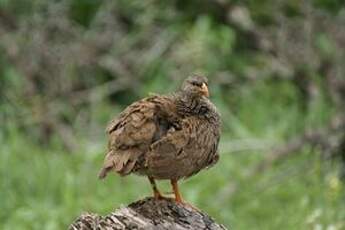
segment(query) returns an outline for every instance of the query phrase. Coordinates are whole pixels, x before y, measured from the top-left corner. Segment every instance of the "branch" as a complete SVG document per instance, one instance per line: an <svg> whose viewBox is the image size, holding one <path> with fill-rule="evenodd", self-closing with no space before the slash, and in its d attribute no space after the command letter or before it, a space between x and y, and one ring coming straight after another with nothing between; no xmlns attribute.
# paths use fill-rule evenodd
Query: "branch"
<svg viewBox="0 0 345 230"><path fill-rule="evenodd" d="M293 154L296 154L300 152L300 150L306 146L319 147L322 149L323 154L326 158L330 158L334 154L339 154L340 151L335 151L340 148L343 140L343 136L345 128L345 114L339 114L334 116L326 126L322 128L317 128L309 130L305 130L302 134L289 140L283 145L273 148L271 152L259 163L252 169L247 172L246 177L251 177L257 174L262 174L266 170L270 168L275 163L280 161ZM219 192L217 196L222 200L227 198L239 189L238 184L230 182L226 185L222 187L224 188Z"/></svg>
<svg viewBox="0 0 345 230"><path fill-rule="evenodd" d="M320 145L324 151L328 148L337 147L337 144L333 144L331 138L335 135L342 134L345 128L345 116L339 115L335 115L330 121L326 127L320 129L306 130L303 134L292 139L285 144L274 149L271 153L267 155L265 159L252 170L249 174L250 176L258 173L270 167L274 163L294 153L298 153L304 146L308 145L315 146Z"/></svg>
<svg viewBox="0 0 345 230"><path fill-rule="evenodd" d="M137 201L125 207L118 209L111 213L105 216L101 216L97 214L89 213L83 214L72 223L69 228L70 230L113 229L176 229L180 230L189 229L199 229L222 230L226 230L226 228L222 225L215 223L213 219L206 214L196 210L189 206L175 203L174 201L169 199L155 200L152 198L145 198L145 199Z"/></svg>

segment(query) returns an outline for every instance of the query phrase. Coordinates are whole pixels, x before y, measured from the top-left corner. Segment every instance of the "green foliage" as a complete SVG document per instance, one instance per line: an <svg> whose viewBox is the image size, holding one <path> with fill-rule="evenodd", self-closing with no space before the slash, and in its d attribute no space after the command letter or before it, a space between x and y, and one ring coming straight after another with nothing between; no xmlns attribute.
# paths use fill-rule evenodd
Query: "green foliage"
<svg viewBox="0 0 345 230"><path fill-rule="evenodd" d="M343 206L344 198L344 187L336 175L337 165L330 171L324 172L326 165L320 162L318 154L310 154L307 149L304 153L274 167L264 174L256 175L250 179L243 174L259 160L259 156L252 152L233 154L222 151L222 158L217 166L186 181L181 182L181 186L185 199L216 218L216 220L231 228L240 229L303 229L308 227L312 228L318 225L326 227L336 226L339 230L344 226L345 210ZM134 176L123 178L111 176L104 181L99 181L96 176L103 157L103 146L95 148L90 144L81 149L79 153L68 155L58 150L52 150L48 152L27 141L21 134L12 130L6 138L1 140L2 152L0 156L0 173L2 178L0 192L2 198L0 213L1 229L64 229L77 216L83 211L95 212L105 214L122 205L146 196L151 193L147 179ZM165 191L169 193L169 185L165 182L158 185ZM231 186L236 182L237 190L231 195Z"/></svg>
<svg viewBox="0 0 345 230"><path fill-rule="evenodd" d="M181 188L186 200L209 213L222 223L231 228L240 229L297 229L312 228L316 226L344 228L345 210L342 205L344 201L344 186L337 176L339 164L320 161L320 152L311 152L307 147L302 153L274 166L265 173L247 177L246 173L263 158L259 151L246 151L231 155L232 148L226 147L234 140L243 140L253 138L268 140L284 139L284 135L296 133L296 128L290 125L301 126L304 121L296 106L297 98L290 84L273 82L269 84L258 84L249 91L244 91L236 98L238 104L236 115L232 115L225 102L216 97L216 102L223 115L225 125L230 125L223 134L220 148L221 152L221 160L215 167L181 183ZM21 229L34 228L57 229L65 228L77 216L84 210L102 213L107 213L119 206L151 194L147 179L134 176L123 178L111 176L104 181L99 181L96 176L103 158L105 145L104 135L97 133L96 140L81 134L79 140L82 146L76 153L66 154L58 146L44 149L32 143L12 124L6 124L7 135L1 137L2 152L0 161L1 183L0 196L5 198L1 204L0 215L2 229ZM104 114L113 114L109 107L96 107L94 112L104 111L96 115L101 122L108 117ZM159 77L151 81L153 89L159 89L162 82ZM167 193L170 189L166 181L158 185ZM318 101L316 107L322 111L322 102ZM324 115L317 113L317 118ZM80 126L79 130L86 130Z"/></svg>
<svg viewBox="0 0 345 230"><path fill-rule="evenodd" d="M70 7L71 16L74 20L84 26L88 26L90 22L91 22L101 3L101 1L99 0L81 0L83 1L77 0L75 0L71 2L71 9Z"/></svg>
<svg viewBox="0 0 345 230"><path fill-rule="evenodd" d="M333 34L342 35L342 18L337 18L338 12L344 10L340 1L316 0L310 5L296 0L282 1L196 1L121 0L117 1L68 0L56 1L16 1L0 0L0 202L0 229L63 229L84 210L104 214L120 206L151 194L147 179L134 176L123 178L114 175L101 182L96 178L102 162L106 146L104 128L109 120L133 101L152 93L167 93L175 90L188 73L200 73L209 76L211 98L222 114L223 130L220 148L221 159L215 167L183 182L181 188L186 200L203 210L231 229L345 229L344 185L337 175L343 165L339 160L308 144L290 156L255 174L249 174L270 152L272 147L303 133L305 129L317 129L325 125L333 115L342 111L333 96L334 92L328 86L335 83L329 78L343 72L341 37ZM239 9L240 20L249 21L253 28L244 28L231 18L234 9ZM317 21L319 14L309 17L304 10L308 7L317 7L328 20ZM169 193L169 185L164 181L158 185Z"/></svg>

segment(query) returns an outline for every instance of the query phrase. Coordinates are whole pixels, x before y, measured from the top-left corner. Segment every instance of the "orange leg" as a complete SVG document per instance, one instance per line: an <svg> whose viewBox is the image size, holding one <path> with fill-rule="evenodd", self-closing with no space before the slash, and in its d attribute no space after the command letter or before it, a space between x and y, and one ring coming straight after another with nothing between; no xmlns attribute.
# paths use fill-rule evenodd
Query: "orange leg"
<svg viewBox="0 0 345 230"><path fill-rule="evenodd" d="M175 195L175 201L178 203L183 203L181 195L179 191L178 184L176 179L171 179L171 186L172 184L173 191Z"/></svg>
<svg viewBox="0 0 345 230"><path fill-rule="evenodd" d="M161 194L157 187L157 186L153 177L148 177L152 188L154 193L154 198L156 199L160 199L164 198Z"/></svg>

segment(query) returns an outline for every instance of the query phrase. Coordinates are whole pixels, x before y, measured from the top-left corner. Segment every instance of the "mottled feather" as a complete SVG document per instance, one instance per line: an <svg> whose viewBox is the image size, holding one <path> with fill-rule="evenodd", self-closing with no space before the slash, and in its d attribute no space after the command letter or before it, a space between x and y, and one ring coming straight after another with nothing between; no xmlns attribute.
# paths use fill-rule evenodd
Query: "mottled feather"
<svg viewBox="0 0 345 230"><path fill-rule="evenodd" d="M108 172L113 170L123 176L134 172L140 174L149 176L156 179L177 179L189 177L203 169L211 166L216 163L219 157L217 152L220 134L220 117L215 107L206 96L202 95L193 87L194 83L187 81L182 90L174 94L163 96L155 95L133 103L129 106L115 119L111 121L107 128L107 132L109 137L108 150L103 167L99 175L100 178L104 178Z"/></svg>

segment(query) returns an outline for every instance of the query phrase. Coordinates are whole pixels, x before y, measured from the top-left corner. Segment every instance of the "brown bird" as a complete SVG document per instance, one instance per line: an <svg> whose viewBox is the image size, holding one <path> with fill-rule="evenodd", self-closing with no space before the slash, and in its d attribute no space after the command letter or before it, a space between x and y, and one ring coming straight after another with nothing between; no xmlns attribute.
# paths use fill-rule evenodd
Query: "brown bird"
<svg viewBox="0 0 345 230"><path fill-rule="evenodd" d="M193 75L184 81L181 88L178 92L168 95L157 95L145 98L134 103L127 107L118 117L111 121L107 128L107 132L109 136L108 151L105 158L104 164L99 174L99 178L105 178L108 172L113 171L123 176L133 173L148 176L156 199L163 198L156 185L155 180L169 179L177 202L183 202L179 191L177 181L182 178L188 178L203 169L211 166L217 162L219 157L217 150L220 136L220 116L215 107L209 99L207 78L201 76Z"/></svg>

